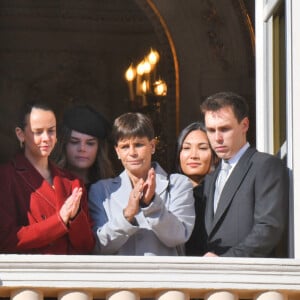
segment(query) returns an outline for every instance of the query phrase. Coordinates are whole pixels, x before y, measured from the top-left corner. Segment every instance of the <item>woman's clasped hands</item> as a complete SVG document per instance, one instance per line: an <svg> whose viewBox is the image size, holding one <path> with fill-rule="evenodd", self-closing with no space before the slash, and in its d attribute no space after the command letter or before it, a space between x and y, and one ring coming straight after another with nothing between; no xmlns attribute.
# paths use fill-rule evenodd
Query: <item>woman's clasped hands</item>
<svg viewBox="0 0 300 300"><path fill-rule="evenodd" d="M127 220L127 221L131 222L133 221L135 216L139 211L140 207L145 207L149 205L153 199L155 195L156 182L155 177L155 172L153 168L152 168L148 171L148 175L146 179L140 178L134 186L130 194L128 203L127 207L123 210L124 215Z"/></svg>
<svg viewBox="0 0 300 300"><path fill-rule="evenodd" d="M69 221L73 219L77 214L79 210L80 204L80 200L83 192L81 187L75 187L72 192L72 193L66 200L62 206L59 213L61 218L66 225L67 225Z"/></svg>

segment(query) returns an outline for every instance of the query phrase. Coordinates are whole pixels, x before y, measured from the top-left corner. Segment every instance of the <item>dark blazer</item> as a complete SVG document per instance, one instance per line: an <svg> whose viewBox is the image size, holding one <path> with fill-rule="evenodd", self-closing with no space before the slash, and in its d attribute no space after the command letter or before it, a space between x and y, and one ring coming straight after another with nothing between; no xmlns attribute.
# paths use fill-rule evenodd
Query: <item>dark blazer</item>
<svg viewBox="0 0 300 300"><path fill-rule="evenodd" d="M207 250L215 253L220 256L241 257L266 257L270 256L280 240L286 224L287 210L289 197L288 174L287 169L281 160L269 154L258 152L256 149L248 148L235 167L229 177L223 189L215 215L213 215L213 209L215 182L219 172L220 166L211 174L206 176L206 181L204 195L207 202L205 214L205 224L207 235Z"/></svg>
<svg viewBox="0 0 300 300"><path fill-rule="evenodd" d="M59 211L64 202L69 196L72 190L76 187L82 186L82 183L72 175L50 164L51 170L53 177L53 187L50 186L30 163L22 153L10 162L0 167L0 253L67 254L84 254L91 253L95 243L90 220L88 216L87 198L85 190L81 199L81 207L79 212L75 218L66 226L59 215Z"/></svg>

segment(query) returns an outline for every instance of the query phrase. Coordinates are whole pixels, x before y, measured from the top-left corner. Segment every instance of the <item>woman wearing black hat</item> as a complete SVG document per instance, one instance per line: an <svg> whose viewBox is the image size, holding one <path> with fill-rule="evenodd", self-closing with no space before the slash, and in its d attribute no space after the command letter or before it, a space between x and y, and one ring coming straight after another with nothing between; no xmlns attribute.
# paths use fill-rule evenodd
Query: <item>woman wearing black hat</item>
<svg viewBox="0 0 300 300"><path fill-rule="evenodd" d="M67 169L84 181L87 187L91 184L100 179L112 177L114 174L111 162L108 153L108 137L111 127L108 121L98 112L88 105L76 105L66 110L63 117L61 130L53 157L56 163L61 167Z"/></svg>

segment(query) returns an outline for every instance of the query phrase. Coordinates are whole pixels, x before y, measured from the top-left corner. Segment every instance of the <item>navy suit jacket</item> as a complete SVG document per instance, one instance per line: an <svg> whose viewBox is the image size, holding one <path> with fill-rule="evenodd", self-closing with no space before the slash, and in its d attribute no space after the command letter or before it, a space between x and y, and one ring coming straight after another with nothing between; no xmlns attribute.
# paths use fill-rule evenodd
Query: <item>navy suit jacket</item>
<svg viewBox="0 0 300 300"><path fill-rule="evenodd" d="M207 236L207 250L215 253L220 256L239 257L266 257L271 256L280 240L286 224L287 213L289 197L288 172L282 161L274 156L260 152L253 148L248 148L240 159L230 175L223 189L215 216L213 210L215 183L220 169L220 165L213 174L207 175L205 185L204 196L207 203L205 214L205 225Z"/></svg>

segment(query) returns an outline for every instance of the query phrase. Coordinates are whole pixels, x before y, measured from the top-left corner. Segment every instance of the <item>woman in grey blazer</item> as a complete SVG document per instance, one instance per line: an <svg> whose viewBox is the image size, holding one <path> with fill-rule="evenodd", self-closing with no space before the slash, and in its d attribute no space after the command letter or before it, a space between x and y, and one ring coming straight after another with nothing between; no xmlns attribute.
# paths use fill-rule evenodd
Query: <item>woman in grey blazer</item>
<svg viewBox="0 0 300 300"><path fill-rule="evenodd" d="M182 254L183 245L190 237L194 224L195 215L192 185L189 179L183 175L177 174L168 175L157 163L150 161L155 151L155 138L152 123L148 117L140 113L125 113L115 120L112 133L116 152L125 170L116 178L101 180L91 186L89 196L89 204L91 216L94 222L94 231L97 237L97 246L94 252L102 254L137 255L177 255Z"/></svg>

